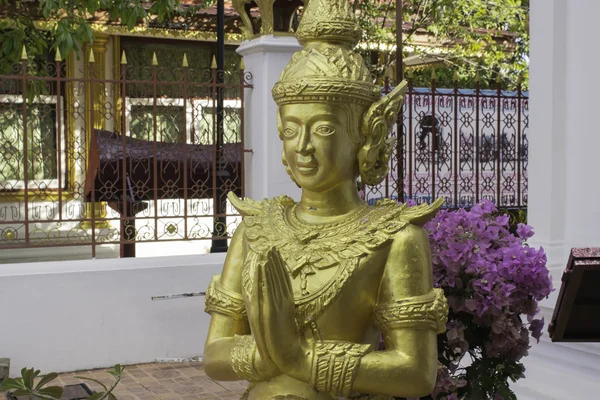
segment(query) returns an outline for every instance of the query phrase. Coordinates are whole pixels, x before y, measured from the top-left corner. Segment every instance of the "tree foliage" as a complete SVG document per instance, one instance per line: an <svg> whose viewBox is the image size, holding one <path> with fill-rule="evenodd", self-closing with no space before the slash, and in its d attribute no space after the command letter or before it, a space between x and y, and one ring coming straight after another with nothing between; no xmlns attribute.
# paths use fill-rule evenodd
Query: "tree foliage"
<svg viewBox="0 0 600 400"><path fill-rule="evenodd" d="M478 73L483 83L496 82L498 75L516 85L517 77L521 76L525 85L528 77L529 29L529 0L403 0L403 39L404 55L415 54L425 56L436 56L445 67L452 69L451 78L456 72L459 82L474 82ZM388 49L389 56L377 65L376 73L383 74L386 68L395 64L396 24L396 0L355 0L354 6L359 14L359 21L365 33L364 40L366 48ZM431 70L426 73L431 76Z"/></svg>
<svg viewBox="0 0 600 400"><path fill-rule="evenodd" d="M84 43L93 43L94 35L91 26L96 16L101 14L111 22L117 22L131 30L139 23L150 24L151 20L160 23L177 16L188 16L211 4L212 0L198 0L197 5L183 7L180 0L43 0L36 2L24 0L0 0L0 4L6 18L0 22L0 71L5 72L15 62L20 60L25 47L29 59L43 57L59 49L61 55L65 56L73 49L77 54ZM50 21L48 30L37 29L35 21Z"/></svg>
<svg viewBox="0 0 600 400"><path fill-rule="evenodd" d="M480 75L483 86L491 86L499 74L514 87L520 75L526 88L529 46L528 18L529 0L403 0L404 55L414 54L437 57L443 65L438 74L441 85L448 86L456 76L462 86L474 82L476 74ZM0 23L0 73L6 73L12 64L20 60L24 46L31 61L36 57L52 57L57 47L63 56L74 50L78 51L82 44L94 41L91 26L94 16L102 13L111 23L117 22L132 29L138 24L162 23L178 16L191 16L201 9L213 4L216 0L198 0L194 6L183 6L180 0L42 0L35 2L24 0L0 0L5 17ZM387 56L373 60L373 71L381 77L389 66L395 65L396 0L348 0L352 2L364 33L362 46L370 62L373 49L382 49ZM36 29L35 20L51 21L49 30ZM414 72L417 80L431 77L431 71ZM452 72L443 72L444 67ZM451 78L447 83L443 78Z"/></svg>

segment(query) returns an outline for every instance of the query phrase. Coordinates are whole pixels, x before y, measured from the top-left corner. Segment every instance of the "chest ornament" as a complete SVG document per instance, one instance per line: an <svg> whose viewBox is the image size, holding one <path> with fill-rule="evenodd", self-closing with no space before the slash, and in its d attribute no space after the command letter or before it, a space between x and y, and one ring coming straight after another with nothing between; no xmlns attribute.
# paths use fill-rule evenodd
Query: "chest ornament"
<svg viewBox="0 0 600 400"><path fill-rule="evenodd" d="M243 295L248 302L251 292L254 273L259 264L266 262L266 254L271 247L277 248L286 264L291 278L300 280L301 293L295 297L296 317L299 327L303 327L316 319L338 295L360 263L361 259L390 242L395 234L406 226L410 221L400 218L405 207L392 201L382 201L373 206L366 205L343 221L331 224L311 225L300 221L295 215L296 204L291 198L284 196L258 202L249 199L242 201L230 197L234 206L244 215L245 231L247 247L242 275ZM310 293L306 290L308 276L329 268L336 268L333 277L321 287Z"/></svg>

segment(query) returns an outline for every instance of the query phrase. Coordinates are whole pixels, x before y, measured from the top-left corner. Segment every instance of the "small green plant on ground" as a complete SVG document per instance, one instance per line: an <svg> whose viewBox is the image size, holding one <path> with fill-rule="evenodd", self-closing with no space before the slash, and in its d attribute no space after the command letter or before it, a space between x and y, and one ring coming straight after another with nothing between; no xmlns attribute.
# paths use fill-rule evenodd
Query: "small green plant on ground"
<svg viewBox="0 0 600 400"><path fill-rule="evenodd" d="M34 398L46 400L59 400L62 396L63 392L63 388L59 386L46 386L59 376L56 372L41 376L38 382L35 382L41 371L27 368L21 369L21 377L15 379L11 378L4 379L0 384L0 391L7 391L14 396L30 396ZM95 379L80 376L76 376L76 378L93 381L101 385L104 390L99 392L94 393L87 398L87 400L116 400L116 396L112 393L121 380L124 368L118 364L106 372L114 377L114 383L109 387Z"/></svg>

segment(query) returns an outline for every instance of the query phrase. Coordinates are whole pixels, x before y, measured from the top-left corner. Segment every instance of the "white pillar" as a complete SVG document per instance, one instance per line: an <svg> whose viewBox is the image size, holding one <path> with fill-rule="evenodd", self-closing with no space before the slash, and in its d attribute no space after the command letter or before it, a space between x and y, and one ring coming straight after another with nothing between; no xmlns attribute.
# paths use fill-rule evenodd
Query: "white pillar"
<svg viewBox="0 0 600 400"><path fill-rule="evenodd" d="M530 127L529 191L528 218L536 233L532 241L533 245L544 247L548 254L548 262L557 288L571 247L600 246L600 208L594 204L600 198L600 180L596 176L600 168L600 133L597 115L600 108L600 82L597 78L597 66L600 62L600 53L594 50L597 46L596 40L588 31L600 13L600 2L593 0L533 0L531 4Z"/></svg>
<svg viewBox="0 0 600 400"><path fill-rule="evenodd" d="M548 300L541 302L541 313L548 325L556 301L563 273L571 247L600 246L600 212L595 203L600 196L600 179L595 178L600 168L600 130L596 128L600 99L596 94L600 91L596 68L600 61L595 38L589 30L600 13L600 3L596 0L532 0L530 16L531 49L530 80L530 120L528 176L529 184L528 221L536 233L529 244L543 247L546 251L555 291ZM591 398L597 398L597 378L600 373L600 345L595 343L551 343L546 330L539 344L534 343L529 355L524 359L526 379L521 380L512 387L520 400L549 400Z"/></svg>
<svg viewBox="0 0 600 400"><path fill-rule="evenodd" d="M245 93L245 147L253 152L246 154L245 173L246 196L258 200L285 194L299 201L300 195L300 189L295 185L287 174L281 160L282 150L282 143L278 136L276 118L277 107L272 98L271 90L278 80L281 73L295 52L302 49L294 36L281 36L265 35L241 44L237 51L243 57L246 70L252 74L253 89L247 89Z"/></svg>
<svg viewBox="0 0 600 400"><path fill-rule="evenodd" d="M528 209L528 223L534 227L535 235L530 242L534 246L542 246L548 254L548 264L556 285L560 283L560 274L565 265L567 254L565 233L567 215L566 202L566 182L567 178L566 163L566 84L567 33L566 18L566 0L534 0L531 4L530 24L531 28L530 101L530 123L528 180L529 186Z"/></svg>

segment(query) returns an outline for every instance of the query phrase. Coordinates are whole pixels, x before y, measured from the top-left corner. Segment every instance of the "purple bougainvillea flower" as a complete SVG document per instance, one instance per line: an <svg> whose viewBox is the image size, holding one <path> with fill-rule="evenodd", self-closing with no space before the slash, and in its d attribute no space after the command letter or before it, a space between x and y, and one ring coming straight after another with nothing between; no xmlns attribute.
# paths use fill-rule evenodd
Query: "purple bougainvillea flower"
<svg viewBox="0 0 600 400"><path fill-rule="evenodd" d="M535 317L539 312L538 303L553 291L544 250L530 247L524 242L533 236L533 228L525 224L518 224L516 235L510 232L508 215L494 215L497 211L496 205L484 199L468 210L441 211L425 225L430 240L434 285L443 289L447 297L450 311L446 332L440 341L443 345L438 347L440 364L436 386L432 396L436 400L457 399L469 392L468 371L477 362L500 366L517 365L528 352L531 337L539 342L545 321ZM486 387L486 399L499 400L504 398L497 392L497 386ZM497 385L509 385L509 378L504 374L493 375ZM462 367L463 357L470 355L469 366Z"/></svg>
<svg viewBox="0 0 600 400"><path fill-rule="evenodd" d="M525 240L531 238L534 234L532 227L528 225L521 223L519 223L517 229L517 234L521 239Z"/></svg>

